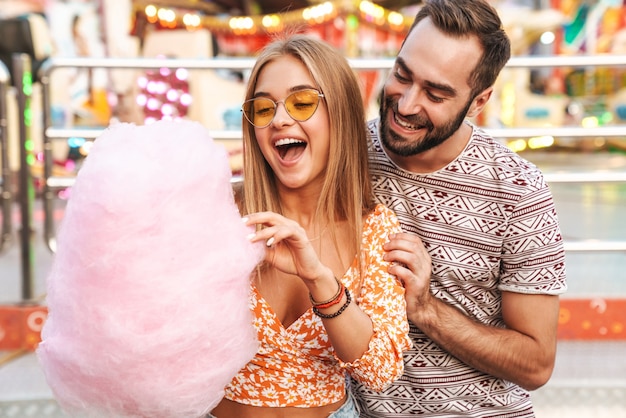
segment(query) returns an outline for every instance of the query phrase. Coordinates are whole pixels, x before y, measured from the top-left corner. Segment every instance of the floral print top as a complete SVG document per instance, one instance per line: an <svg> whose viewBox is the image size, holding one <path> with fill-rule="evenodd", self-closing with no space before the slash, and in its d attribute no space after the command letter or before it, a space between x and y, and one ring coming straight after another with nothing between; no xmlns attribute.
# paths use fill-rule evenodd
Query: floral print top
<svg viewBox="0 0 626 418"><path fill-rule="evenodd" d="M408 336L409 327L406 317L404 288L388 271L389 263L383 260L383 246L390 234L400 232L400 227L394 212L382 205L377 205L374 211L366 217L363 228L362 247L365 263L364 277L360 293L356 295L359 279L357 267L358 256L341 280L351 292L358 305L372 320L374 333L367 350L362 357L351 363L346 363L337 358L321 320L309 309L289 327L284 328L273 311L253 285L251 307L255 316L254 326L258 333L260 348L255 356L233 379L225 389L225 397L230 400L249 405L271 407L317 407L340 401L346 394L346 371L358 381L377 391L385 388L403 374L403 352L411 348L411 341Z"/></svg>

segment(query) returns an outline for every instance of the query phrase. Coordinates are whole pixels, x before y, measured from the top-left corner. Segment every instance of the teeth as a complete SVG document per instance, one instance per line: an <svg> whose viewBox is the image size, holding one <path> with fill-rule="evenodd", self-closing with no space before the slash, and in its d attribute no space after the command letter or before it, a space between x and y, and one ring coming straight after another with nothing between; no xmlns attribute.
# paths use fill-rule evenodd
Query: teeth
<svg viewBox="0 0 626 418"><path fill-rule="evenodd" d="M407 129L413 130L417 130L418 128L405 122L397 117L395 117L395 121L401 126Z"/></svg>
<svg viewBox="0 0 626 418"><path fill-rule="evenodd" d="M305 142L297 139L289 138L285 138L279 140L274 144L276 147L288 145L293 144L297 144Z"/></svg>

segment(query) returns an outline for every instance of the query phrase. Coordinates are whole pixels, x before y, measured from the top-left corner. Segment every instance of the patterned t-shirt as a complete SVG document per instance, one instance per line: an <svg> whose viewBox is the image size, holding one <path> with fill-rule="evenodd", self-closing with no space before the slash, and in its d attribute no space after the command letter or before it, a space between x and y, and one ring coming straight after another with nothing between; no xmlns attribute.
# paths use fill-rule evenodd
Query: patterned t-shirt
<svg viewBox="0 0 626 418"><path fill-rule="evenodd" d="M357 295L360 278L357 268L358 256L341 280L351 292L358 305L371 318L374 333L370 341L368 349L362 357L351 363L345 363L337 358L321 320L309 309L289 327L284 328L273 311L254 286L251 298L251 308L254 313L260 348L256 355L234 378L226 388L225 398L241 403L256 406L283 407L314 407L327 405L341 400L346 394L346 371L366 386L378 390L385 388L403 373L403 352L411 347L403 288L395 278L387 272L390 263L383 260L382 246L387 240L389 235L401 231L398 221L394 213L382 205L377 205L374 211L366 217L363 227L361 252L364 256L364 272L360 291Z"/></svg>
<svg viewBox="0 0 626 418"><path fill-rule="evenodd" d="M432 259L431 291L437 297L456 307L479 322L496 327L504 327L501 311L501 291L533 294L562 294L566 289L564 248L551 193L539 169L475 127L469 143L460 155L445 167L433 173L417 174L402 170L390 160L380 143L378 120L368 124L371 137L370 157L373 186L378 200L395 211L404 230L420 235ZM445 352L414 325L409 325L414 348L405 353L405 374L383 393L377 393L355 382L355 391L365 417L406 417L418 415L433 417L534 417L528 391L514 384L477 371Z"/></svg>

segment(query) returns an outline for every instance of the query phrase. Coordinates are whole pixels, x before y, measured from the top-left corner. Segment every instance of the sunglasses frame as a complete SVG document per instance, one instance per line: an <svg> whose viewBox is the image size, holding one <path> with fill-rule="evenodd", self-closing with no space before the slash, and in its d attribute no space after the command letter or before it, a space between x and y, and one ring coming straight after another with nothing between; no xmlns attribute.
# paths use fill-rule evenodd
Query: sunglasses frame
<svg viewBox="0 0 626 418"><path fill-rule="evenodd" d="M276 116L277 112L278 105L282 103L285 108L287 114L295 121L300 122L304 122L313 117L319 106L319 99L325 98L325 95L319 91L311 88L312 89L304 89L295 91L291 93L281 101L275 101L267 97L258 97L247 100L243 103L241 109L240 109L248 123L257 128L264 128L270 125L273 121ZM291 114L285 103L288 99L294 95L306 91L316 92L314 93L318 96L318 101L314 110L311 115L304 119L298 119ZM251 121L247 113L243 108L249 103L253 103L254 101L259 99L263 99L268 100L273 103L274 107L274 113L268 123L264 125L258 125Z"/></svg>

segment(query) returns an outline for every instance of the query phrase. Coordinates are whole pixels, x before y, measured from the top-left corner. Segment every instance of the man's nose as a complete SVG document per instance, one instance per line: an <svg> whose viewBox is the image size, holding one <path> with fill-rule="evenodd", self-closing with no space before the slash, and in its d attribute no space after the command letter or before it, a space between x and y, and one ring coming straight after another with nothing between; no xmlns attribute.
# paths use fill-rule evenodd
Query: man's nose
<svg viewBox="0 0 626 418"><path fill-rule="evenodd" d="M417 86L413 86L405 91L400 95L398 102L398 112L402 115L411 115L418 114L423 108L422 99L423 101L423 96L421 91Z"/></svg>

